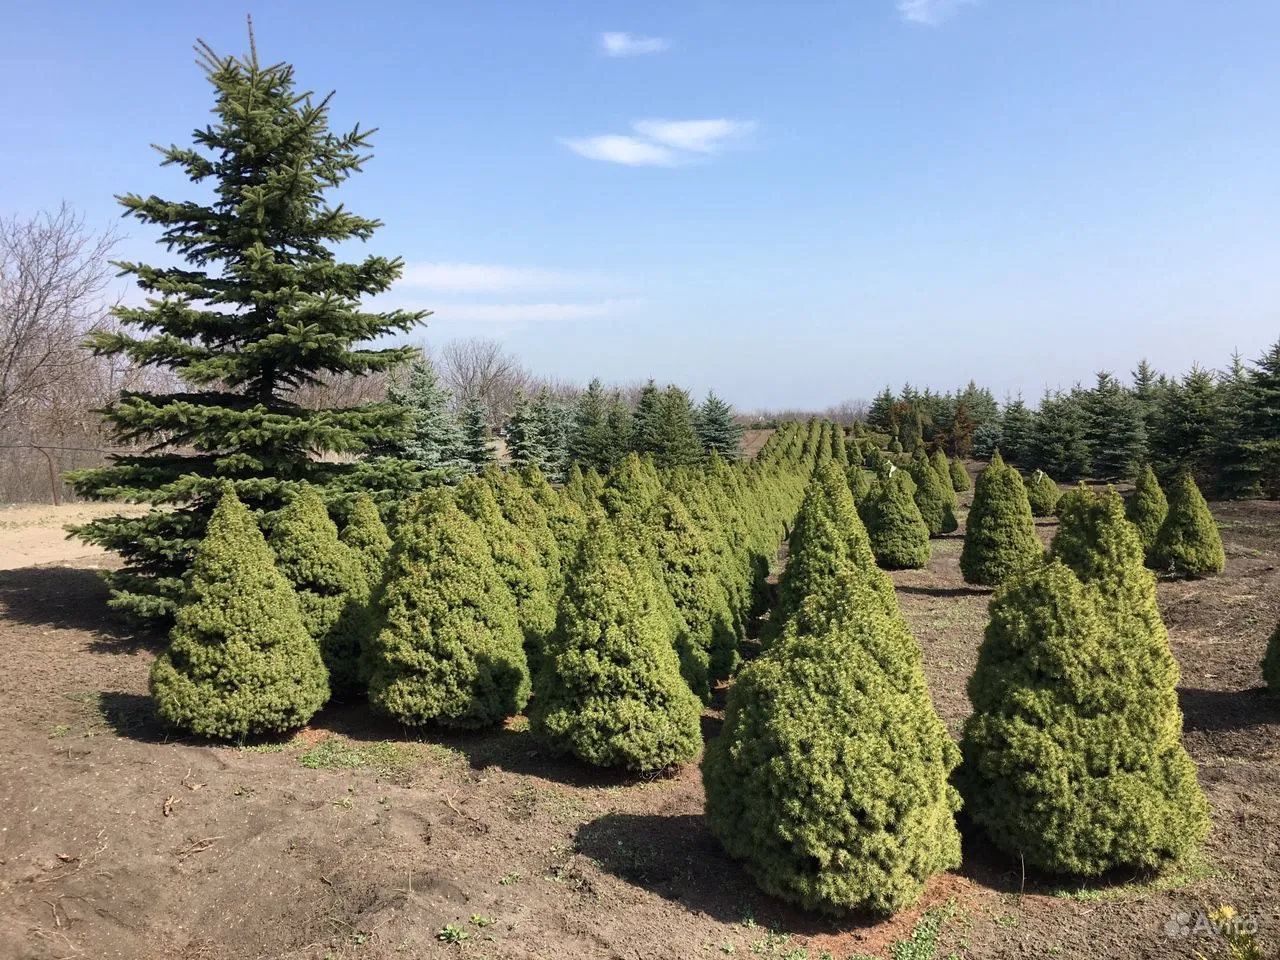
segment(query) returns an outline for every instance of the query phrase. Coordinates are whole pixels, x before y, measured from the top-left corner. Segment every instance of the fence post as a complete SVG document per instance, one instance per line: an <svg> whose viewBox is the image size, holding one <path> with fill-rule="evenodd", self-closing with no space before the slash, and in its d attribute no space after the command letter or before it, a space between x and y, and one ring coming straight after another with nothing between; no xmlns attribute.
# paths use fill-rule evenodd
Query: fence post
<svg viewBox="0 0 1280 960"><path fill-rule="evenodd" d="M60 505L57 487L57 476L53 460L48 451L41 447L35 445L34 449L38 450L45 458L47 462L53 503L55 507Z"/></svg>

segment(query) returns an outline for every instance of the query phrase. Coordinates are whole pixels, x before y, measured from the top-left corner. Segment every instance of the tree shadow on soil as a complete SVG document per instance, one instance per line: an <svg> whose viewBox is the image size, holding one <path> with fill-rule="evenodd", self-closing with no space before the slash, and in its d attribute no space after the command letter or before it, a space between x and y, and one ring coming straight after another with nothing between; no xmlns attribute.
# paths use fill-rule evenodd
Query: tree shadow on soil
<svg viewBox="0 0 1280 960"><path fill-rule="evenodd" d="M145 743L160 744L165 743L188 742L186 737L166 726L158 715L152 699L149 695L119 691L103 691L98 697L98 709L103 720L117 736Z"/></svg>
<svg viewBox="0 0 1280 960"><path fill-rule="evenodd" d="M13 622L32 626L85 631L96 635L88 647L96 653L134 653L141 649L156 649L164 643L163 634L131 627L123 622L107 605L109 590L98 571L90 568L50 566L20 568L0 571L0 601L5 618Z"/></svg>
<svg viewBox="0 0 1280 960"><path fill-rule="evenodd" d="M762 926L800 935L834 934L882 922L882 917L850 917L839 921L799 909L761 892L741 865L727 856L706 827L704 817L698 814L663 815L610 813L580 826L575 839L576 852L593 860L604 871L688 909L729 924L742 922L749 915Z"/></svg>
<svg viewBox="0 0 1280 960"><path fill-rule="evenodd" d="M1280 703L1270 697L1264 687L1245 690L1228 691L1180 687L1177 692L1184 719L1184 731L1223 731L1244 730L1259 726L1280 723Z"/></svg>
<svg viewBox="0 0 1280 960"><path fill-rule="evenodd" d="M954 598L984 596L990 596L993 592L992 588L967 586L953 587L936 587L900 584L895 586L898 592L910 595L926 596L938 598Z"/></svg>

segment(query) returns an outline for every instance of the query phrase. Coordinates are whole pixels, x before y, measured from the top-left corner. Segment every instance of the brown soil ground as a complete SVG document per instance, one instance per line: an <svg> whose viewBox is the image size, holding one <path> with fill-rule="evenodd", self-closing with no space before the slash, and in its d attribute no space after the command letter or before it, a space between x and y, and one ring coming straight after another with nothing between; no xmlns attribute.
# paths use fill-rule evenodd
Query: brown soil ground
<svg viewBox="0 0 1280 960"><path fill-rule="evenodd" d="M73 542L61 564L22 563L0 576L0 958L237 958L688 958L742 954L792 959L863 954L922 959L936 954L894 945L911 935L926 908L943 918L936 956L963 958L1085 957L1126 958L1225 957L1226 941L1203 933L1169 936L1169 918L1227 902L1255 921L1270 952L1280 941L1280 711L1261 693L1258 663L1280 612L1280 503L1215 504L1226 544L1229 570L1216 580L1162 583L1159 594L1181 670L1186 741L1213 809L1214 829L1202 856L1170 877L1087 886L1026 875L966 825L966 866L934 880L920 906L888 922L836 921L804 914L759 893L740 867L721 852L701 820L703 797L696 765L670 777L635 781L543 757L518 719L491 734L420 736L371 720L361 704L331 708L294 740L240 748L172 739L157 725L146 692L146 676L157 642L121 629L106 617L94 558ZM958 572L959 536L938 540L928 569L895 575L902 604L920 641L935 703L953 731L969 709L964 690L985 623L988 592L965 587ZM24 525L0 526L0 557L11 557ZM708 709L704 733L716 736L721 715Z"/></svg>

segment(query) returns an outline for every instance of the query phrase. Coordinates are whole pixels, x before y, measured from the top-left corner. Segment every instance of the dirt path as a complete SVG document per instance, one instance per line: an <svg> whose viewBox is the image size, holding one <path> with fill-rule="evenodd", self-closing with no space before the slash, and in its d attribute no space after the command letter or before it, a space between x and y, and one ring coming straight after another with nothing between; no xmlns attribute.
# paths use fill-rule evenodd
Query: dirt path
<svg viewBox="0 0 1280 960"><path fill-rule="evenodd" d="M237 958L681 958L739 955L814 960L868 951L886 957L894 942L910 936L920 909L880 925L810 917L760 894L738 865L722 854L701 821L702 791L696 766L668 779L629 781L542 756L519 718L498 732L406 738L403 730L374 722L360 703L328 710L296 740L241 749L172 740L156 724L145 686L154 647L104 618L102 583L81 557L59 566L21 564L0 574L0 957L33 960L68 958ZM1210 582L1161 585L1160 600L1182 668L1186 739L1213 807L1215 828L1202 857L1164 885L1081 891L1028 876L970 836L963 869L936 879L921 906L944 910L938 958L1226 956L1220 940L1164 932L1169 918L1228 902L1255 920L1272 944L1280 943L1280 711L1260 694L1257 661L1280 612L1280 504L1214 505L1228 545L1228 574ZM964 690L985 622L986 593L965 587L958 572L959 538L938 540L928 569L895 575L901 603L921 643L935 703L954 731L968 710ZM46 528L60 544L57 521L0 527L0 556L11 556L13 537ZM721 715L709 709L703 732L716 736Z"/></svg>
<svg viewBox="0 0 1280 960"><path fill-rule="evenodd" d="M38 505L0 506L0 571L50 564L61 564L90 566L105 560L107 555L100 549L69 538L65 527L99 517L120 514L136 514L145 512L143 508L126 505L76 503L57 507Z"/></svg>

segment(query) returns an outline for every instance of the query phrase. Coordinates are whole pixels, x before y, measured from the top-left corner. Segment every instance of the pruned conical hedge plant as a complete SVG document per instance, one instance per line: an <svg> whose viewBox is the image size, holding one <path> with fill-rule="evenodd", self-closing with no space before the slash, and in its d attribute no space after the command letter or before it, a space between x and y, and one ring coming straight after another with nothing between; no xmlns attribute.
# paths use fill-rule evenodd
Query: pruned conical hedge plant
<svg viewBox="0 0 1280 960"><path fill-rule="evenodd" d="M276 559L252 516L227 483L213 513L205 537L196 552L189 589L177 613L168 648L153 664L149 684L159 714L166 723L204 736L234 739L293 730L305 724L329 699L328 675L316 643L306 629L294 590L276 565Z"/></svg>
<svg viewBox="0 0 1280 960"><path fill-rule="evenodd" d="M914 499L915 483L904 469L883 470L860 507L877 564L886 569L919 569L926 565L930 557L929 530Z"/></svg>
<svg viewBox="0 0 1280 960"><path fill-rule="evenodd" d="M656 771L690 761L701 747L700 704L681 676L678 659L644 571L624 562L610 522L597 510L569 574L555 630L546 647L530 717L532 735L556 754L569 754L592 765L640 771Z"/></svg>
<svg viewBox="0 0 1280 960"><path fill-rule="evenodd" d="M374 710L411 727L435 723L450 727L477 728L492 725L523 710L530 693L529 672L513 598L497 571L481 529L458 508L449 489L439 488L424 492L405 504L389 564L382 605L383 625L368 651L369 697Z"/></svg>
<svg viewBox="0 0 1280 960"><path fill-rule="evenodd" d="M1063 874L1094 877L1116 868L1154 868L1188 854L1207 834L1209 809L1196 779L1196 767L1183 748L1177 692L1178 672L1161 625L1128 611L1096 584L1087 584L1056 558L1009 584L992 600L990 621L968 689L975 710L965 724L961 747L964 760L957 777L968 813L996 845L1028 866Z"/></svg>
<svg viewBox="0 0 1280 960"><path fill-rule="evenodd" d="M386 564L392 547L392 540L372 498L363 492L357 495L340 536L343 543L355 550L371 590L376 590L384 580Z"/></svg>
<svg viewBox="0 0 1280 960"><path fill-rule="evenodd" d="M1151 466L1147 464L1138 475L1133 492L1127 501L1125 510L1126 516L1136 528L1145 553L1149 561L1159 532L1169 512L1168 501Z"/></svg>
<svg viewBox="0 0 1280 960"><path fill-rule="evenodd" d="M923 447L918 447L907 469L915 483L914 498L931 538L954 531L958 526L954 511L955 495L948 480L945 488L936 467L924 452Z"/></svg>
<svg viewBox="0 0 1280 960"><path fill-rule="evenodd" d="M729 691L723 730L707 747L702 767L708 826L730 855L744 862L764 891L809 908L835 914L863 910L887 915L916 901L930 875L960 863L960 843L953 817L959 798L947 781L958 755L930 701L916 644L900 617L890 617L865 591L856 572L846 567L847 577L834 576L822 591L810 597L774 647L744 668Z"/></svg>
<svg viewBox="0 0 1280 960"><path fill-rule="evenodd" d="M1023 481L1014 469L1006 465L997 450L988 466L978 475L972 506L968 515L960 565L965 581L972 584L993 586L1001 584L1038 563L1043 558L1044 550L1037 536Z"/></svg>
<svg viewBox="0 0 1280 960"><path fill-rule="evenodd" d="M971 485L968 474L963 462L958 458L951 460L949 469L953 490L957 492L963 492L969 490Z"/></svg>
<svg viewBox="0 0 1280 960"><path fill-rule="evenodd" d="M1152 567L1160 572L1195 578L1222 573L1225 567L1225 555L1219 530L1204 498L1190 473L1183 471L1174 482L1169 500L1168 513L1158 532L1150 557Z"/></svg>
<svg viewBox="0 0 1280 960"><path fill-rule="evenodd" d="M1027 497L1033 517L1046 517L1053 516L1058 507L1061 491L1056 482L1043 471L1038 469L1032 474L1026 485Z"/></svg>

